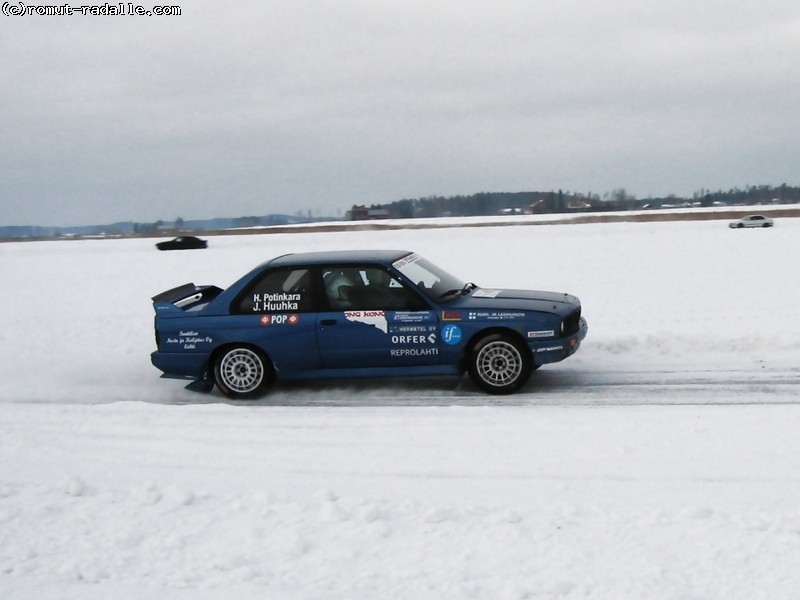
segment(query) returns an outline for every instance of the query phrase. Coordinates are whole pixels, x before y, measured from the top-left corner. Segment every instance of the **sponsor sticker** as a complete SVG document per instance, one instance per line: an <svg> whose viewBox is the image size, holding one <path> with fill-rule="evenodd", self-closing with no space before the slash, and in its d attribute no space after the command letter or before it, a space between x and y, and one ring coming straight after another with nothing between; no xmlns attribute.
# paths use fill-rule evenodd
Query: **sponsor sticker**
<svg viewBox="0 0 800 600"><path fill-rule="evenodd" d="M429 321L432 317L431 312L427 311L395 311L392 316L392 319L397 322L412 323Z"/></svg>
<svg viewBox="0 0 800 600"><path fill-rule="evenodd" d="M435 356L439 354L438 348L432 347L434 348L408 348L394 349L390 350L390 354L392 357L413 356Z"/></svg>
<svg viewBox="0 0 800 600"><path fill-rule="evenodd" d="M165 342L167 344L172 344L181 345L184 350L192 350L196 349L198 345L206 344L210 344L213 342L213 338L209 336L201 336L197 331L180 331L177 337L168 337Z"/></svg>
<svg viewBox="0 0 800 600"><path fill-rule="evenodd" d="M418 261L420 257L416 254L411 254L398 260L393 263L393 268L399 269L408 264Z"/></svg>
<svg viewBox="0 0 800 600"><path fill-rule="evenodd" d="M297 314L285 314L271 315L267 314L262 316L260 320L261 325L265 326L274 325L284 325L282 324L296 325L299 321L301 317Z"/></svg>
<svg viewBox="0 0 800 600"><path fill-rule="evenodd" d="M461 328L457 325L453 324L447 324L441 329L440 338L448 345L456 345L461 342L463 335Z"/></svg>
<svg viewBox="0 0 800 600"><path fill-rule="evenodd" d="M404 345L429 344L435 344L436 340L436 336L433 332L428 335L392 335L391 340L393 344Z"/></svg>
<svg viewBox="0 0 800 600"><path fill-rule="evenodd" d="M472 295L472 297L477 298L495 298L503 291L501 290L477 289Z"/></svg>
<svg viewBox="0 0 800 600"><path fill-rule="evenodd" d="M389 328L390 332L395 333L424 333L435 329L435 327L430 325L394 325Z"/></svg>
<svg viewBox="0 0 800 600"><path fill-rule="evenodd" d="M290 311L299 309L299 303L301 300L301 294L276 293L272 294L264 293L265 294L255 293L252 300L254 312Z"/></svg>
<svg viewBox="0 0 800 600"><path fill-rule="evenodd" d="M525 313L521 312L495 311L470 311L466 317L470 320L513 320L526 317Z"/></svg>
<svg viewBox="0 0 800 600"><path fill-rule="evenodd" d="M384 311L345 311L344 313L345 317L348 321L361 323L375 327L384 333L388 333L388 326L386 316Z"/></svg>

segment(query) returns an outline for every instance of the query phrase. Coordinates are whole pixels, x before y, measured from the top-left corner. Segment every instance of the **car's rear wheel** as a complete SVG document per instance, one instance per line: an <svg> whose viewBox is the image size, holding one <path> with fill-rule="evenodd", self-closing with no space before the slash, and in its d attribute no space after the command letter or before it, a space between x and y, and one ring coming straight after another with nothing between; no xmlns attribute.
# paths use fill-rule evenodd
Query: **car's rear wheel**
<svg viewBox="0 0 800 600"><path fill-rule="evenodd" d="M476 385L484 391L491 394L509 394L518 390L526 383L533 369L530 351L518 340L509 334L501 333L494 333L481 338L472 348L469 355L467 367L471 378Z"/></svg>
<svg viewBox="0 0 800 600"><path fill-rule="evenodd" d="M218 356L214 366L214 377L216 385L226 397L241 399L250 399L257 398L265 394L273 379L272 367L261 352L248 346L235 346L226 349Z"/></svg>

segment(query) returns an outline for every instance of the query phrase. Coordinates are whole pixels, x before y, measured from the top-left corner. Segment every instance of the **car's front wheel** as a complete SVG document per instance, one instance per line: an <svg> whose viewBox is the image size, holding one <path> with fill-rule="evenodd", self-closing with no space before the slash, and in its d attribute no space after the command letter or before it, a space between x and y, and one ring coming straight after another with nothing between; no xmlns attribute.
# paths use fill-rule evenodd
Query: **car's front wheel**
<svg viewBox="0 0 800 600"><path fill-rule="evenodd" d="M214 365L214 377L216 385L225 396L240 399L250 399L257 398L263 395L271 384L273 379L272 367L261 352L248 346L234 346L223 351L217 358Z"/></svg>
<svg viewBox="0 0 800 600"><path fill-rule="evenodd" d="M481 338L472 348L468 357L467 369L473 382L484 391L491 394L509 394L518 390L526 383L533 369L530 351L518 340L508 334L500 333L494 333Z"/></svg>

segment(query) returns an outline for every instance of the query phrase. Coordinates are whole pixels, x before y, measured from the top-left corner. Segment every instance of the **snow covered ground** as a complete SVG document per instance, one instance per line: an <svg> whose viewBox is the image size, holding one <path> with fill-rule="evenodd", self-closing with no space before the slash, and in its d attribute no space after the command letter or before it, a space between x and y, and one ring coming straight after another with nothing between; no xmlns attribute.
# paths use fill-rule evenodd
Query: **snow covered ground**
<svg viewBox="0 0 800 600"><path fill-rule="evenodd" d="M796 313L800 290L800 219L780 219L772 230L729 230L723 221L214 236L207 251L158 253L151 239L0 244L3 292L0 343L0 598L17 600L106 599L523 599L527 598L704 599L796 598L800 590L800 345ZM576 356L537 371L520 395L500 398L483 395L464 379L281 385L263 401L243 404L187 392L178 381L161 380L148 359L153 346L151 295L189 281L227 286L260 261L284 252L348 248L407 248L480 285L572 291L582 299L590 333Z"/></svg>

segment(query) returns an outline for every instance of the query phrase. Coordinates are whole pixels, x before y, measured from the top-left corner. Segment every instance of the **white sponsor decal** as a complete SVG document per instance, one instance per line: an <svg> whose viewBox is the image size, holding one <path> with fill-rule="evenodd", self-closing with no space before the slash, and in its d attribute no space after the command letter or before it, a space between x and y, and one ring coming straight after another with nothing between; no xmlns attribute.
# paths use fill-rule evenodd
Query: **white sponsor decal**
<svg viewBox="0 0 800 600"><path fill-rule="evenodd" d="M385 333L388 333L388 325L384 311L345 311L345 318L349 321L358 322L375 327Z"/></svg>
<svg viewBox="0 0 800 600"><path fill-rule="evenodd" d="M478 312L468 312L468 319L473 320L510 320L525 317L525 313L519 312L500 312L494 311L490 312L484 311Z"/></svg>
<svg viewBox="0 0 800 600"><path fill-rule="evenodd" d="M253 294L253 312L298 311L301 294L274 293L276 294L259 294Z"/></svg>
<svg viewBox="0 0 800 600"><path fill-rule="evenodd" d="M435 326L431 325L396 325L390 327L390 331L394 333L423 333L435 330Z"/></svg>
<svg viewBox="0 0 800 600"><path fill-rule="evenodd" d="M393 320L399 322L405 322L410 323L419 322L423 322L431 320L431 313L428 311L417 312L403 311L395 311L393 315Z"/></svg>
<svg viewBox="0 0 800 600"><path fill-rule="evenodd" d="M557 346L551 346L540 348L539 347L536 351L537 353L542 352L556 351L560 351L564 349L563 345L559 345Z"/></svg>
<svg viewBox="0 0 800 600"><path fill-rule="evenodd" d="M167 337L165 344L177 344L182 345L183 349L189 350L196 349L198 344L209 344L213 342L213 338L209 336L201 337L196 331L179 331L179 338L171 337Z"/></svg>
<svg viewBox="0 0 800 600"><path fill-rule="evenodd" d="M404 266L411 263L418 261L420 257L416 254L411 254L394 262L393 265L397 270Z"/></svg>
<svg viewBox="0 0 800 600"><path fill-rule="evenodd" d="M494 298L498 296L502 291L502 290L479 289L474 292L472 296L475 298Z"/></svg>
<svg viewBox="0 0 800 600"><path fill-rule="evenodd" d="M392 349L390 352L392 357L411 356L429 356L438 355L438 348L414 348Z"/></svg>
<svg viewBox="0 0 800 600"><path fill-rule="evenodd" d="M405 344L434 344L436 341L436 335L432 333L428 335L393 335L391 339L392 343L404 345Z"/></svg>

